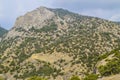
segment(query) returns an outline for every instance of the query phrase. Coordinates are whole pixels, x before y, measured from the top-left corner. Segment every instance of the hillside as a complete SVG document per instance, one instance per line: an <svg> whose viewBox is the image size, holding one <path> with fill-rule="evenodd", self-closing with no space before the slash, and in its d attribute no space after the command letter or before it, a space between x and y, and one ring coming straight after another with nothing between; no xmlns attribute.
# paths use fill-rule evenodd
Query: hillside
<svg viewBox="0 0 120 80"><path fill-rule="evenodd" d="M0 42L4 34L8 32L8 31L0 26Z"/></svg>
<svg viewBox="0 0 120 80"><path fill-rule="evenodd" d="M114 74L118 74L120 72L117 70L120 65L116 66L116 68L112 69L108 65L114 66L115 65L119 62L118 57L119 59L120 34L120 25L117 23L110 21L98 18L80 15L75 13L69 12L68 10L60 9L54 9L43 7L41 7L33 11L29 12L22 16L18 17L13 28L10 30L2 40L0 44L0 73L10 80L16 80L20 79L23 80L29 77L34 76L39 76L47 78L49 80L68 80L74 75L78 76L82 79L91 74L99 75L99 77L109 76ZM114 58L117 62L113 65L110 63L109 65L109 61L113 62ZM107 70L106 65L109 70L109 72L104 72ZM113 70L117 72L112 72ZM115 52L118 51L118 53Z"/></svg>
<svg viewBox="0 0 120 80"><path fill-rule="evenodd" d="M7 30L1 27L0 28L0 37L2 37L6 32L7 34Z"/></svg>

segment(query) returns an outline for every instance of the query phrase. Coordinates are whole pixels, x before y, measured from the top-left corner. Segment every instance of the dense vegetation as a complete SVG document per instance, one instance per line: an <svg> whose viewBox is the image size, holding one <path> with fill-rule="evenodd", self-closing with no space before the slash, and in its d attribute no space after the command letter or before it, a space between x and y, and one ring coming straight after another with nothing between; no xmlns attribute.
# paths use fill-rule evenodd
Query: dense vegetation
<svg viewBox="0 0 120 80"><path fill-rule="evenodd" d="M72 76L70 80L79 80L81 79L77 76Z"/></svg>
<svg viewBox="0 0 120 80"><path fill-rule="evenodd" d="M40 76L35 76L31 77L28 79L26 80L47 80L47 79L39 77Z"/></svg>
<svg viewBox="0 0 120 80"><path fill-rule="evenodd" d="M35 29L33 26L30 30L31 31L33 31L37 33L40 32L51 32L57 30L57 25L53 22L52 21L50 25L46 25L39 29Z"/></svg>
<svg viewBox="0 0 120 80"><path fill-rule="evenodd" d="M103 76L107 76L114 75L120 73L120 48L119 48L117 49L116 49L112 51L109 53L108 52L109 55L107 57L112 54L114 55L112 59L108 59L105 61L107 61L106 65L102 66L99 67L99 71L102 77ZM105 58L103 55L103 60Z"/></svg>
<svg viewBox="0 0 120 80"><path fill-rule="evenodd" d="M90 74L88 75L83 79L86 80L97 80L98 79L98 75L94 74Z"/></svg>

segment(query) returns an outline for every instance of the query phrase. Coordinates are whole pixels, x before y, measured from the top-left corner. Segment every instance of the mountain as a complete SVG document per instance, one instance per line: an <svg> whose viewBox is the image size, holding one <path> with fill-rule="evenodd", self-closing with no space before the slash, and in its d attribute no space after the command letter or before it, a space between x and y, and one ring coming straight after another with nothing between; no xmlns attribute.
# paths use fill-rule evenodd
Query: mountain
<svg viewBox="0 0 120 80"><path fill-rule="evenodd" d="M1 40L1 39L5 33L9 32L8 31L0 26L0 42Z"/></svg>
<svg viewBox="0 0 120 80"><path fill-rule="evenodd" d="M7 30L1 27L0 28L0 37L2 37L6 32L7 34Z"/></svg>
<svg viewBox="0 0 120 80"><path fill-rule="evenodd" d="M29 12L22 16L18 17L13 28L5 35L0 44L0 74L4 77L10 80L23 80L28 78L32 76L39 76L47 78L49 80L70 80L70 79L73 75L77 76L83 80L89 80L91 76L95 78L99 75L99 79L101 79L101 77L109 76L114 74L118 74L120 72L119 68L120 64L118 64L119 60L119 56L120 36L120 26L118 23L98 18L94 17L80 15L63 9L54 9L43 7L41 7ZM115 61L117 63L114 63L114 59ZM94 80L96 79L92 79L90 80ZM114 69L112 68L115 67Z"/></svg>

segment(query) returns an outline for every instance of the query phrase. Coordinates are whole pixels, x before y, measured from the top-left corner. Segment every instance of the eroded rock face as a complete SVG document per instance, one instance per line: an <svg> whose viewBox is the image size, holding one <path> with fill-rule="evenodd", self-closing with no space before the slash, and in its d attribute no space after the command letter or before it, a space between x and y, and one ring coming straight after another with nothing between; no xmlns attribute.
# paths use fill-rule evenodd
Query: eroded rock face
<svg viewBox="0 0 120 80"><path fill-rule="evenodd" d="M18 18L17 19L15 23L14 27L25 27L23 28L27 30L28 28L29 30L29 26L33 26L38 27L43 26L44 22L47 20L52 19L55 15L55 14L46 8L45 7L41 7L39 8L38 8L35 10L31 12L29 12L23 16L22 16Z"/></svg>
<svg viewBox="0 0 120 80"><path fill-rule="evenodd" d="M21 29L27 31L31 28L34 27L34 28L38 28L38 29L44 26L45 25L47 20L54 19L52 18L56 15L54 13L49 10L47 9L49 8L41 7L39 8L38 8L35 10L31 12L26 13L24 16L22 16L18 17L13 28L10 30L6 38L11 37L20 36L25 35L21 32L16 31L19 30Z"/></svg>

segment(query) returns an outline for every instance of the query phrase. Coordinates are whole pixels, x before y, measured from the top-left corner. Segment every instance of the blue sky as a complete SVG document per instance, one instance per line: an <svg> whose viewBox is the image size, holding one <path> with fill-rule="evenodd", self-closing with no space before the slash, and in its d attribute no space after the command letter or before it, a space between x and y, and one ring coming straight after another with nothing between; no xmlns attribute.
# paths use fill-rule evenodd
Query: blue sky
<svg viewBox="0 0 120 80"><path fill-rule="evenodd" d="M13 27L15 22L16 18L22 15L23 15L29 11L33 10L41 6L44 6L54 8L62 8L67 9L73 12L76 12L80 14L85 15L93 16L102 18L114 21L120 21L120 0L0 0L0 22L1 26L7 29L9 29Z"/></svg>

